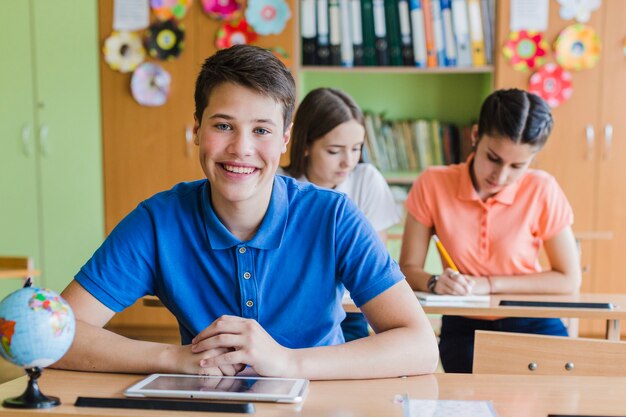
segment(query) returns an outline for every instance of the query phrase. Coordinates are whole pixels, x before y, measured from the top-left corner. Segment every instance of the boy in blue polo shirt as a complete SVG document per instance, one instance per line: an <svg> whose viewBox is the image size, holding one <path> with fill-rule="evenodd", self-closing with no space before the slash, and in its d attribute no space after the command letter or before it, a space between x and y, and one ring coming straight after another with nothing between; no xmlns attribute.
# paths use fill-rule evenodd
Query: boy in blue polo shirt
<svg viewBox="0 0 626 417"><path fill-rule="evenodd" d="M399 269L361 212L342 194L275 175L281 154L286 151L295 99L295 85L290 72L269 51L242 44L217 53L205 61L196 83L195 139L206 180L180 184L141 203L113 231L63 293L77 317L77 332L73 346L57 367L95 371L150 373L155 372L226 375L234 375L247 366L260 375L320 379L385 377L433 372L439 357L434 336L425 315ZM179 321L182 345L178 346L126 339L102 328L111 317L147 294L156 294ZM378 334L345 344L340 325L345 314L340 304L344 285Z"/></svg>

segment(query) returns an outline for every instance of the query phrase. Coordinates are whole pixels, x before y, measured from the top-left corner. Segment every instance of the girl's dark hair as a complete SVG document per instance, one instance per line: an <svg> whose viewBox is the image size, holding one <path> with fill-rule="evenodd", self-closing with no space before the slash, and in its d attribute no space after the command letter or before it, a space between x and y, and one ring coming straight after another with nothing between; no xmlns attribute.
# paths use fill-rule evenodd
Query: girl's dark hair
<svg viewBox="0 0 626 417"><path fill-rule="evenodd" d="M195 115L200 123L202 114L207 106L212 90L218 86L227 82L248 88L273 99L282 105L284 126L285 130L290 126L295 104L295 83L291 74L282 62L269 51L259 47L248 45L236 45L227 49L223 49L206 59L196 80L195 95Z"/></svg>
<svg viewBox="0 0 626 417"><path fill-rule="evenodd" d="M306 152L314 142L320 139L337 126L351 120L355 120L362 125L364 125L363 113L353 99L345 93L339 90L331 88L317 88L308 93L299 106L295 115L291 136L290 163L285 169L290 176L298 178L305 174L307 166Z"/></svg>
<svg viewBox="0 0 626 417"><path fill-rule="evenodd" d="M539 149L545 144L552 129L553 121L550 108L544 100L537 95L518 89L509 89L505 90L496 90L486 98L481 108L478 125L478 140L484 135L509 138L516 143L527 144Z"/></svg>

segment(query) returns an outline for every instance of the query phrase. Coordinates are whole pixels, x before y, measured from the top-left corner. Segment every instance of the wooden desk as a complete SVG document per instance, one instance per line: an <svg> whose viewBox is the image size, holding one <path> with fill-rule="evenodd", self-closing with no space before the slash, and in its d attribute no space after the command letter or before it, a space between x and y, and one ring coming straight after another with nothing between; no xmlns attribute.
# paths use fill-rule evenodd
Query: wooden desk
<svg viewBox="0 0 626 417"><path fill-rule="evenodd" d="M35 269L8 269L0 268L0 279L13 279L25 277L31 277L38 276L40 272Z"/></svg>
<svg viewBox="0 0 626 417"><path fill-rule="evenodd" d="M402 406L394 402L394 395L407 393L413 399L484 400L491 400L498 417L546 417L548 413L594 415L625 415L623 400L626 396L626 377L569 377L451 374L436 374L417 377L353 381L312 381L307 398L302 405L257 403L255 416L262 417L387 417L402 417ZM21 410L0 408L0 414L4 417L22 417L38 414L57 417L86 416L122 416L137 417L160 416L195 416L232 417L238 414L231 414L90 408L76 408L73 404L77 396L122 397L122 391L142 377L135 375L109 374L46 370L39 383L45 394L61 397L62 406L43 411ZM0 399L21 394L26 385L25 377L0 385Z"/></svg>
<svg viewBox="0 0 626 417"><path fill-rule="evenodd" d="M513 317L556 318L578 318L606 320L606 338L610 340L620 340L620 320L626 319L626 294L582 294L569 296L549 295L516 295L499 294L491 295L489 305L481 304L455 304L434 306L422 305L424 311L428 314L437 314L457 316L490 316ZM580 308L517 307L499 306L499 302L504 299L509 300L542 301L580 302L610 302L615 307L611 310ZM359 310L354 304L352 300L344 297L343 304L345 310L351 312L358 312Z"/></svg>

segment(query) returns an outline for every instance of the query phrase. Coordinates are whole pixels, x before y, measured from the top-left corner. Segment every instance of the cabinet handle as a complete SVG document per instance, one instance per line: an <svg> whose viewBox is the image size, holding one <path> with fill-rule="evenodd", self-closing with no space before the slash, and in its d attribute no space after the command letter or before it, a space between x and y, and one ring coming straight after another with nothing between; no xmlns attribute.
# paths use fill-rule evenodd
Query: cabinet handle
<svg viewBox="0 0 626 417"><path fill-rule="evenodd" d="M591 159L593 155L593 151L595 139L595 133L594 129L592 125L587 125L586 128L586 140L587 146L586 159Z"/></svg>
<svg viewBox="0 0 626 417"><path fill-rule="evenodd" d="M40 127L39 135L40 149L42 155L44 156L48 156L50 151L48 138L49 128L47 124L42 124Z"/></svg>
<svg viewBox="0 0 626 417"><path fill-rule="evenodd" d="M32 127L30 123L23 125L21 134L22 144L23 151L24 155L28 156L32 155L33 151L32 131Z"/></svg>
<svg viewBox="0 0 626 417"><path fill-rule="evenodd" d="M603 159L605 160L609 158L612 145L613 132L613 128L612 124L606 124L604 130L604 146Z"/></svg>
<svg viewBox="0 0 626 417"><path fill-rule="evenodd" d="M188 159L192 156L193 138L193 129L192 125L187 124L185 130L185 154Z"/></svg>

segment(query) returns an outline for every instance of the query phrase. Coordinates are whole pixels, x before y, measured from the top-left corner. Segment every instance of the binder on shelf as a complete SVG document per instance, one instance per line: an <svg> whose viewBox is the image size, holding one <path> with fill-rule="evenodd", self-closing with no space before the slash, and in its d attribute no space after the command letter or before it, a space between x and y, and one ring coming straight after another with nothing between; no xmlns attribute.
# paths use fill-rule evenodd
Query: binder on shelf
<svg viewBox="0 0 626 417"><path fill-rule="evenodd" d="M300 18L302 46L302 65L316 65L316 37L317 33L316 26L316 15L315 11L316 5L315 0L300 0L300 5L301 9Z"/></svg>
<svg viewBox="0 0 626 417"><path fill-rule="evenodd" d="M473 67L480 67L486 65L485 46L484 47L483 29L480 4L478 0L468 0L468 9L469 21L470 35L472 50Z"/></svg>
<svg viewBox="0 0 626 417"><path fill-rule="evenodd" d="M460 67L472 67L472 54L469 27L469 20L466 0L452 0L451 5L453 29L455 39L457 54L457 65Z"/></svg>
<svg viewBox="0 0 626 417"><path fill-rule="evenodd" d="M351 25L350 7L349 0L339 0L340 30L341 60L341 65L345 67L354 67L354 58Z"/></svg>
<svg viewBox="0 0 626 417"><path fill-rule="evenodd" d="M363 61L365 66L376 66L376 59L375 40L376 38L374 30L374 23L373 0L361 0L361 13L363 44Z"/></svg>
<svg viewBox="0 0 626 417"><path fill-rule="evenodd" d="M375 28L375 48L377 65L381 66L385 66L389 65L387 36L387 32L385 18L385 11L384 0L373 0L374 30Z"/></svg>
<svg viewBox="0 0 626 417"><path fill-rule="evenodd" d="M317 65L326 66L330 64L330 50L328 4L328 0L316 0L317 16L317 34L316 57L316 61Z"/></svg>
<svg viewBox="0 0 626 417"><path fill-rule="evenodd" d="M422 0L422 8L424 20L424 27L425 39L427 58L427 67L438 67L437 53L436 49L434 35L432 9L432 5L431 0Z"/></svg>
<svg viewBox="0 0 626 417"><path fill-rule="evenodd" d="M412 43L415 67L427 67L426 39L425 41L424 19L421 0L410 0L409 2L412 31Z"/></svg>
<svg viewBox="0 0 626 417"><path fill-rule="evenodd" d="M440 2L439 0L431 0L431 7L432 23L434 38L434 43L437 57L438 65L442 67L446 66L445 53L444 33Z"/></svg>
<svg viewBox="0 0 626 417"><path fill-rule="evenodd" d="M403 63L402 57L401 40L399 14L397 0L384 0L385 23L387 36L388 53L389 59L389 64L393 66L401 66Z"/></svg>
<svg viewBox="0 0 626 417"><path fill-rule="evenodd" d="M414 62L412 42L411 27L409 4L409 0L397 0L400 29L401 41L401 52L403 65L408 66L414 66Z"/></svg>
<svg viewBox="0 0 626 417"><path fill-rule="evenodd" d="M361 0L349 0L350 10L351 37L353 49L353 61L355 66L364 66L364 49L363 40L362 19L361 12L362 8L361 4Z"/></svg>
<svg viewBox="0 0 626 417"><path fill-rule="evenodd" d="M432 120L430 125L431 129L431 144L432 154L431 163L434 165L444 165L444 160L442 147L441 128L440 124L437 119Z"/></svg>
<svg viewBox="0 0 626 417"><path fill-rule="evenodd" d="M330 48L330 65L337 66L341 66L341 21L339 0L329 0L328 3L329 30Z"/></svg>
<svg viewBox="0 0 626 417"><path fill-rule="evenodd" d="M446 66L457 66L457 59L456 42L454 38L451 5L451 0L441 0L441 12L443 28L444 42L445 62Z"/></svg>
<svg viewBox="0 0 626 417"><path fill-rule="evenodd" d="M485 48L485 56L487 64L493 64L493 55L494 27L493 16L495 12L493 8L494 6L491 0L481 0L481 12L483 31L483 36Z"/></svg>

